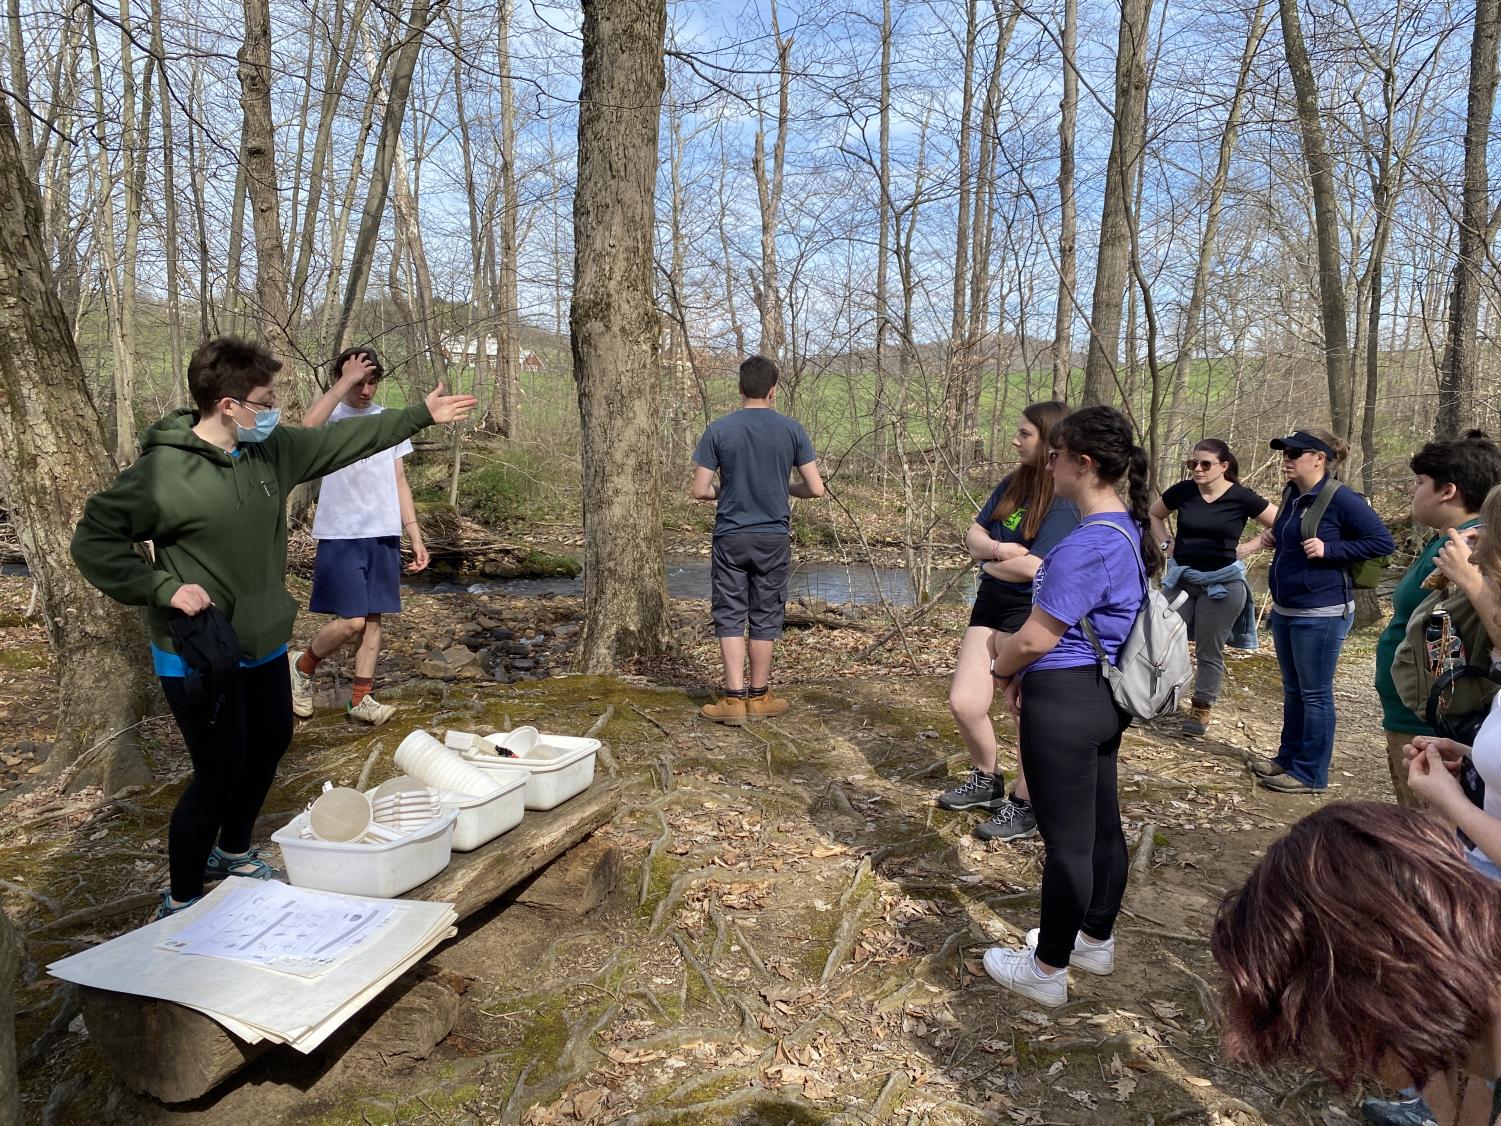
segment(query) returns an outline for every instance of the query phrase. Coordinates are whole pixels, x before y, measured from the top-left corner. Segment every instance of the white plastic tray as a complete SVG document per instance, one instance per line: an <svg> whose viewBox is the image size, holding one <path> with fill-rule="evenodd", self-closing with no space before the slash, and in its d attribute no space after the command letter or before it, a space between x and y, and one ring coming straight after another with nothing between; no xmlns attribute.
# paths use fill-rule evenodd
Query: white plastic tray
<svg viewBox="0 0 1501 1126"><path fill-rule="evenodd" d="M466 759L488 772L499 773L524 771L526 775L525 806L526 810L543 811L552 809L589 788L593 780L597 753L601 745L599 740L542 733L534 750L525 758L509 758L473 751L463 754ZM501 732L484 738L483 742L497 746L507 733Z"/></svg>
<svg viewBox="0 0 1501 1126"><path fill-rule="evenodd" d="M302 813L271 837L281 850L289 882L296 886L332 892L379 898L395 898L437 875L448 865L459 811L445 807L440 816L400 840L379 844L325 842L300 836L308 814Z"/></svg>
<svg viewBox="0 0 1501 1126"><path fill-rule="evenodd" d="M443 809L457 811L457 821L452 844L453 851L469 852L519 825L524 817L527 775L518 771L510 777L487 776L501 783L500 788L484 795L474 796L440 791L439 799Z"/></svg>

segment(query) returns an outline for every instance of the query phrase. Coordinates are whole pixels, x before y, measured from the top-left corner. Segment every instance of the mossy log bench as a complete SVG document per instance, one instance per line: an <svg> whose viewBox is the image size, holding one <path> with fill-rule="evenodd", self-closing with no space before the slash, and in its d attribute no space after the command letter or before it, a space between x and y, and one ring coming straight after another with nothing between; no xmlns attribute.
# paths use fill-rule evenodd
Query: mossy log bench
<svg viewBox="0 0 1501 1126"><path fill-rule="evenodd" d="M520 825L471 853L454 853L446 870L402 898L453 903L460 921L506 897L550 909L566 908L579 913L595 906L618 876L620 859L614 847L586 841L593 832L611 820L619 804L619 784L614 777L599 773L590 789L548 812L528 812ZM92 1042L123 1085L171 1104L199 1098L275 1045L244 1043L206 1015L176 1003L87 987L81 991L83 1014ZM371 1002L355 1020L366 1026L408 994L420 964ZM332 1044L348 1043L336 1034Z"/></svg>

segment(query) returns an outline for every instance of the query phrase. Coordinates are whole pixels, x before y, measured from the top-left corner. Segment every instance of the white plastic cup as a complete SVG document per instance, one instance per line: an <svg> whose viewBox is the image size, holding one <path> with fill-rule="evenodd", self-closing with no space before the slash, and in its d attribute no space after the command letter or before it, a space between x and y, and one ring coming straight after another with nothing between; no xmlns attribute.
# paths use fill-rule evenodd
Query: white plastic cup
<svg viewBox="0 0 1501 1126"><path fill-rule="evenodd" d="M331 843L346 843L358 840L369 830L373 817L370 801L359 791L346 787L337 787L325 791L313 802L308 815L308 824L314 838Z"/></svg>
<svg viewBox="0 0 1501 1126"><path fill-rule="evenodd" d="M523 725L509 732L500 742L500 746L518 757L527 757L536 746L541 735L536 727Z"/></svg>

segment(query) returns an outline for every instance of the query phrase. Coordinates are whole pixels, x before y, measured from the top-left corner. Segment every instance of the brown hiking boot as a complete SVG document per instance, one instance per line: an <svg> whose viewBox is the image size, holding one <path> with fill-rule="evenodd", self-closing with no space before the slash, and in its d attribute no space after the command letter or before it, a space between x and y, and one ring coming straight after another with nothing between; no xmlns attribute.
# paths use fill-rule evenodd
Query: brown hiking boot
<svg viewBox="0 0 1501 1126"><path fill-rule="evenodd" d="M1183 734L1196 737L1206 735L1212 712L1212 705L1193 701L1182 723L1182 730Z"/></svg>
<svg viewBox="0 0 1501 1126"><path fill-rule="evenodd" d="M700 713L703 718L719 723L732 726L744 726L747 721L747 702L744 696L732 696L726 695L713 703L704 705Z"/></svg>
<svg viewBox="0 0 1501 1126"><path fill-rule="evenodd" d="M766 691L759 695L749 695L746 702L746 710L747 718L753 720L772 718L782 715L789 708L789 703L785 698L776 697L769 687Z"/></svg>

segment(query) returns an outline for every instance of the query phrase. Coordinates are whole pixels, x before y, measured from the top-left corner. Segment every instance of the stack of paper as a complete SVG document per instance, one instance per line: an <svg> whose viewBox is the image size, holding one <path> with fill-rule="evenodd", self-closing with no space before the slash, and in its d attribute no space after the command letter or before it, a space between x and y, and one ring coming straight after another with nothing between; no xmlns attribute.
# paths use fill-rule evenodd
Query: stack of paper
<svg viewBox="0 0 1501 1126"><path fill-rule="evenodd" d="M191 908L47 967L55 977L81 985L172 1001L204 1013L248 1043L269 1040L309 1052L442 941L456 933L452 904L346 896L231 876Z"/></svg>

